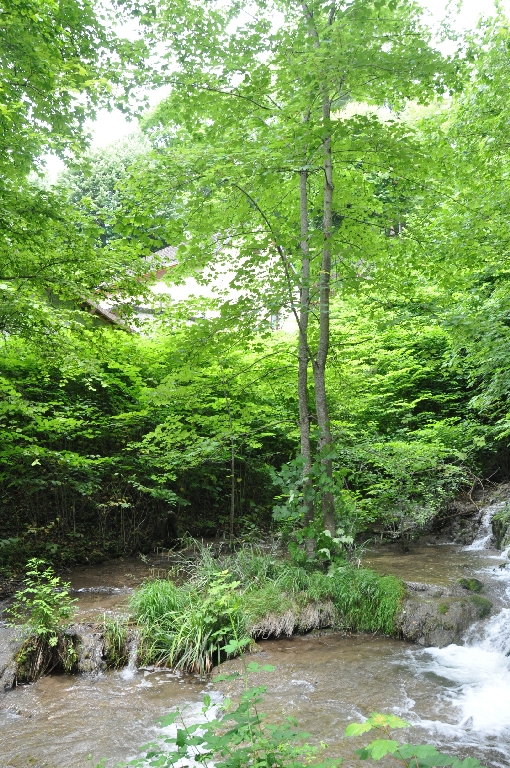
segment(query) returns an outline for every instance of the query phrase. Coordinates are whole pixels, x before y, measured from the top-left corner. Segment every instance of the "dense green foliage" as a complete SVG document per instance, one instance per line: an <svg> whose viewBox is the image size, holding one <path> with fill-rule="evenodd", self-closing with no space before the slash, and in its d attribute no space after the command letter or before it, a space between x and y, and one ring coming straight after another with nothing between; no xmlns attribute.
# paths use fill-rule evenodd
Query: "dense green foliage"
<svg viewBox="0 0 510 768"><path fill-rule="evenodd" d="M114 2L107 11L88 1L65 0L59 3L42 0L6 1L0 10L0 169L2 180L0 196L0 333L40 338L44 346L49 332L76 322L80 303L110 281L118 282L120 291L133 281L137 265L133 258L120 259L97 251L99 232L93 221L68 202L66 193L48 187L43 178L45 153L51 152L71 162L87 144L86 121L94 118L99 107L116 104L125 110L129 100L134 111L137 99L129 97L134 85L144 79L145 43L141 40L132 42L117 35L114 24L119 9ZM124 21L130 16L125 8Z"/></svg>
<svg viewBox="0 0 510 768"><path fill-rule="evenodd" d="M27 607L30 637L18 657L22 679L30 680L58 665L72 669L75 646L58 629L72 609L49 567L41 574L42 557L60 565L143 551L197 534L232 540L272 528L288 544L291 560L250 550L213 559L203 554L186 586L157 581L144 585L133 601L145 658L201 673L258 637L328 625L391 634L403 591L400 581L356 567L356 537L385 536L406 540L441 518L456 493L508 477L510 424L509 245L509 31L501 11L459 42L457 54L443 57L413 0L252 0L249 13L235 0L164 0L100 5L88 0L22 0L0 8L0 452L0 576L31 569L13 611ZM253 742L257 693L244 697L227 740L212 725L201 738L180 730L171 756L150 755L153 765L173 764L197 737L218 766L303 764L295 730L263 726ZM86 122L103 104L137 112L133 87L148 80L167 94L139 123L143 137L87 154ZM383 739L367 747L360 757L393 757L418 766L452 758ZM123 664L126 626L106 621L104 629L109 665ZM69 166L52 188L43 177L46 152L57 153ZM179 302L165 294L191 278L209 291ZM179 263L162 271L157 251L176 246ZM487 599L471 595L481 618L491 609ZM133 25L127 41L115 29Z"/></svg>
<svg viewBox="0 0 510 768"><path fill-rule="evenodd" d="M239 17L237 4L160 3L157 8L125 6L123 13L140 15L142 38L131 45L112 34L91 5L40 6L46 33L37 47L31 7L6 10L10 24L20 29L19 15L29 14L18 49L5 47L6 105L5 161L10 168L0 238L0 501L0 567L5 575L23 566L29 557L48 557L59 563L93 560L172 543L181 535L245 535L272 526L282 531L294 552L312 541L318 546L307 558L329 562L344 554L357 534L412 537L445 511L456 492L508 475L508 425L509 369L507 244L508 149L506 135L509 43L506 21L498 16L465 41L463 57L445 59L436 52L416 10L408 2L350 3L311 3L309 17L294 3L257 4L259 17ZM147 75L144 47L153 42L162 58L151 73L152 83L170 86L169 95L141 122L143 137L74 159L54 189L26 175L47 149L70 153L86 142L79 128L98 103L118 98ZM224 280L206 295L177 301L152 294L146 257L164 245L179 245L179 264L162 276L169 289L192 275L204 285L223 272ZM117 327L105 327L86 310L103 299L125 308ZM333 152L331 223L325 225L324 153ZM158 308L150 322L136 325L132 308L152 297ZM38 66L38 86L11 77ZM282 26L273 29L266 14L273 8L281 12ZM324 508L332 502L334 527L324 524ZM324 284L325 249L331 258L330 283ZM364 36L369 18L374 35L369 51ZM329 118L319 107L328 90ZM382 63L391 74L371 77Z"/></svg>

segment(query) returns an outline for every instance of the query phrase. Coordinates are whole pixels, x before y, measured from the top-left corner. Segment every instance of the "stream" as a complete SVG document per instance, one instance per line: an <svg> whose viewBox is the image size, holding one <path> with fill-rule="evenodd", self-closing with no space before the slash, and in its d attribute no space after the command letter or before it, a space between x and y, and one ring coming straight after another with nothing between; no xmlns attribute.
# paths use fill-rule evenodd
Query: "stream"
<svg viewBox="0 0 510 768"><path fill-rule="evenodd" d="M355 745L341 741L342 734L349 722L361 720L373 711L397 714L411 723L413 729L402 733L404 739L416 743L431 742L443 750L462 757L474 756L489 768L509 768L510 759L510 568L499 567L508 562L508 553L491 550L490 520L498 505L487 508L476 540L467 548L449 544L417 544L406 554L390 544L367 553L363 563L383 574L392 573L406 580L449 585L462 576L476 575L486 586L484 594L495 604L491 616L468 629L463 645L424 649L410 643L374 635L345 635L329 632L259 642L253 660L276 666L273 673L259 673L253 683L267 685L268 690L263 709L271 720L281 720L282 714L296 716L302 729L311 732L313 740L327 742L329 755L342 755L348 768L365 765L352 756ZM89 768L104 757L108 768L137 756L137 747L158 737L157 718L177 706L185 708L190 721L201 717L201 700L207 691L218 703L223 695L236 692L235 683L216 683L165 670L127 668L121 671L81 676L54 675L0 695L0 768ZM149 566L133 558L100 565L74 568L70 578L78 603L80 621L126 610L130 592L149 574ZM239 664L237 659L222 665L225 672Z"/></svg>

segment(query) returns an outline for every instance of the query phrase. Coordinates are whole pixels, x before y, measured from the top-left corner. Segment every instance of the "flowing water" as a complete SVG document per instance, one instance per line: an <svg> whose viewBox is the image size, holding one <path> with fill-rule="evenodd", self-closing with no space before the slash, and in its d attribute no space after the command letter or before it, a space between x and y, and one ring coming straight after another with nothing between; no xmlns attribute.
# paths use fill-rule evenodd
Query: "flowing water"
<svg viewBox="0 0 510 768"><path fill-rule="evenodd" d="M485 513L477 539L467 549L452 545L421 545L404 554L392 545L367 554L364 563L383 573L394 573L404 579L447 585L462 576L478 574L495 604L493 616L470 629L462 646L422 649L405 642L377 636L330 633L260 642L255 660L276 666L274 673L262 673L253 681L268 686L264 709L272 720L281 719L283 714L293 715L315 740L327 741L329 754L344 755L347 768L364 765L351 756L354 746L340 739L347 724L377 711L398 714L414 726L404 737L417 743L430 741L455 755L476 757L489 768L510 767L510 634L510 569L498 567L508 561L501 553L491 550L490 519L496 508ZM236 692L235 683L216 683L166 671L136 670L132 662L125 670L91 676L53 676L0 696L0 768L91 768L86 756L91 754L96 762L108 756L107 768L136 756L138 746L159 736L156 719L177 706L188 706L187 715L192 721L201 717L200 701L207 690L218 702L222 695ZM133 587L149 574L147 564L125 560L103 566L75 569L71 577L82 619L110 611L125 612L127 598ZM238 660L223 666L237 666Z"/></svg>

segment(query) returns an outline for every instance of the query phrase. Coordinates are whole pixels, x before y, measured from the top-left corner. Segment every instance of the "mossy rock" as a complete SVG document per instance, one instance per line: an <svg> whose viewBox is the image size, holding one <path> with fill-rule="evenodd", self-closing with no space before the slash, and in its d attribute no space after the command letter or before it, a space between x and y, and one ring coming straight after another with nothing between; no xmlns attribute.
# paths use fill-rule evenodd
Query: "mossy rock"
<svg viewBox="0 0 510 768"><path fill-rule="evenodd" d="M469 591L475 593L481 592L484 588L484 584L479 580L473 577L467 578L461 578L456 581L460 586Z"/></svg>
<svg viewBox="0 0 510 768"><path fill-rule="evenodd" d="M510 506L505 504L505 507L495 514L492 520L492 528L495 539L495 544L497 548L502 549L506 547L510 542Z"/></svg>
<svg viewBox="0 0 510 768"><path fill-rule="evenodd" d="M479 619L479 607L472 602L470 598L485 600L477 595L467 595L463 597L452 595L448 588L431 585L407 582L408 593L397 619L397 624L401 636L405 639L423 646L433 646L441 648L453 643L460 644L467 628Z"/></svg>
<svg viewBox="0 0 510 768"><path fill-rule="evenodd" d="M476 594L474 594L469 596L469 600L475 607L477 611L478 617L480 619L487 617L491 613L492 607L492 603L487 599Z"/></svg>

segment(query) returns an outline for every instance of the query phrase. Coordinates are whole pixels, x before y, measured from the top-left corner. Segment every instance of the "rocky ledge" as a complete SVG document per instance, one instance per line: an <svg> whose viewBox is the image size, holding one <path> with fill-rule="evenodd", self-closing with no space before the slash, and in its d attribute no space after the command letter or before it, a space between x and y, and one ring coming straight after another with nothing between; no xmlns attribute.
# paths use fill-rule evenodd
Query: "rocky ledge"
<svg viewBox="0 0 510 768"><path fill-rule="evenodd" d="M407 592L396 620L396 625L399 636L418 645L441 647L454 643L460 644L464 633L473 623L489 614L492 606L491 602L477 593L484 588L482 582L476 579L461 579L460 584L448 587L414 582L405 582ZM109 664L105 637L100 626L91 623L70 626L63 634L72 642L77 657L72 669L73 673L96 673L107 668ZM17 673L15 658L22 644L19 634L13 629L0 624L0 691L5 691L16 685ZM129 630L126 651L131 655L136 648L137 637ZM292 634L293 627L283 633ZM327 620L319 625L328 626Z"/></svg>
<svg viewBox="0 0 510 768"><path fill-rule="evenodd" d="M396 621L399 634L402 638L426 647L433 646L441 648L453 643L460 644L464 633L473 623L489 614L492 606L489 600L462 586L443 587L415 582L406 582L407 593Z"/></svg>
<svg viewBox="0 0 510 768"><path fill-rule="evenodd" d="M98 625L89 623L87 624L75 624L63 631L63 636L70 641L74 649L76 657L71 670L73 674L88 673L97 673L110 667L107 644L103 631ZM19 678L19 673L16 660L24 640L16 629L0 624L0 692L7 691L16 685ZM126 651L127 655L135 648L138 640L136 634L129 630L126 639ZM62 671L57 664L56 671Z"/></svg>

